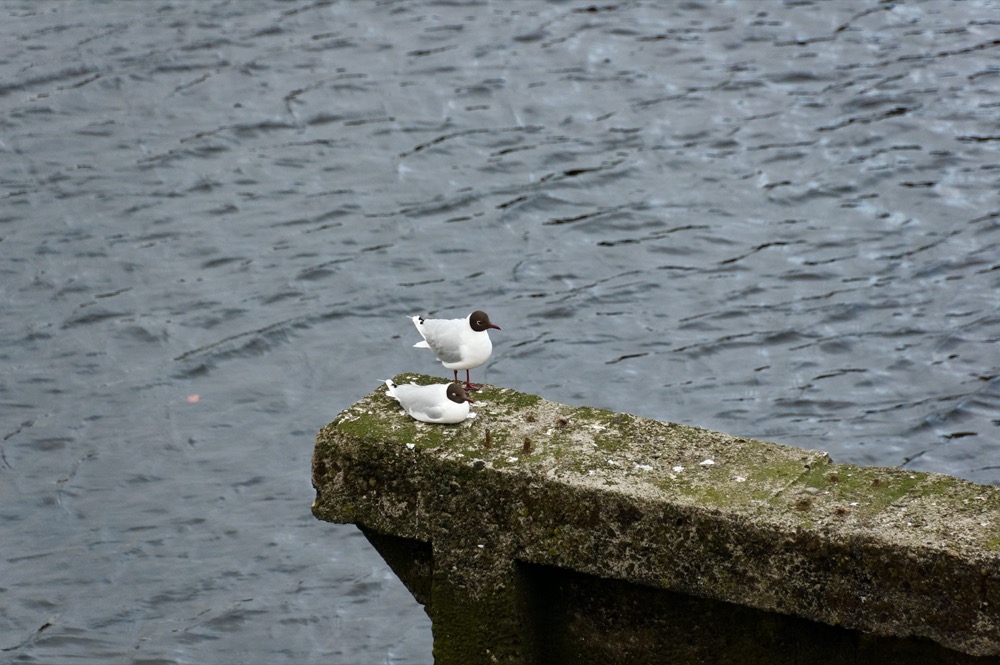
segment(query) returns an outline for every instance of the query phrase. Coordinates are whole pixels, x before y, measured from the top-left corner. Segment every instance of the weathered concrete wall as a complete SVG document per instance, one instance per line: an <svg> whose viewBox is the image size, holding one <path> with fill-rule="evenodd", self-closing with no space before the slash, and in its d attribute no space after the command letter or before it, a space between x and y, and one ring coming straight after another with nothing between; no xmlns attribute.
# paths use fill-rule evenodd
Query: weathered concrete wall
<svg viewBox="0 0 1000 665"><path fill-rule="evenodd" d="M821 654L823 662L1000 662L1000 488L979 486L942 475L832 464L825 454L607 411L556 404L531 395L488 386L477 397L477 418L458 425L428 425L411 420L380 388L339 415L318 437L313 462L314 514L322 520L359 525L428 611L433 623L436 663L610 662L598 644L616 644L627 662L812 662L807 653ZM441 379L402 374L396 381L436 382Z"/></svg>

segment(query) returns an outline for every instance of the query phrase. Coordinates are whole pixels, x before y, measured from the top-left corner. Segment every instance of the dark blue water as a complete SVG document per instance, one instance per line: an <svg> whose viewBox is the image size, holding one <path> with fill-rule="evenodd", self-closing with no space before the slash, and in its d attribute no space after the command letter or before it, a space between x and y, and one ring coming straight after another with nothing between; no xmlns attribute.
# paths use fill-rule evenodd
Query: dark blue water
<svg viewBox="0 0 1000 665"><path fill-rule="evenodd" d="M315 432L344 408L399 371L440 372L405 315L457 316L482 307L501 326L492 360L473 377L573 404L599 406L827 451L836 461L945 472L982 483L1000 484L1000 13L995 2L628 2L592 5L572 2L23 2L0 4L0 285L0 663L430 663L431 637L427 617L357 531L313 519L309 460Z"/></svg>

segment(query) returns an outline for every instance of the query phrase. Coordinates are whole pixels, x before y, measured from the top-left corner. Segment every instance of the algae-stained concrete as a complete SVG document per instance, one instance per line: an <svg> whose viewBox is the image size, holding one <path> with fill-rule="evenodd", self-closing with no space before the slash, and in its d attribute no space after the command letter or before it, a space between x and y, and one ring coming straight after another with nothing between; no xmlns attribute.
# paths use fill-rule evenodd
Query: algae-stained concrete
<svg viewBox="0 0 1000 665"><path fill-rule="evenodd" d="M319 519L361 526L429 612L433 623L436 662L549 662L553 653L552 616L563 615L562 629L589 625L586 609L557 611L540 600L538 570L571 571L585 579L615 581L859 631L867 642L887 637L906 641L870 654L907 653L905 662L1000 662L1000 488L972 484L944 475L836 464L821 453L598 409L562 405L508 389L486 386L476 397L476 418L457 425L429 425L412 420L379 388L342 413L319 433L313 459L314 513ZM437 382L438 378L401 374L394 381ZM930 661L915 659L913 644L927 644ZM647 626L637 642L659 643ZM603 588L580 582L566 588ZM636 657L631 662L670 662ZM934 649L947 648L945 660Z"/></svg>

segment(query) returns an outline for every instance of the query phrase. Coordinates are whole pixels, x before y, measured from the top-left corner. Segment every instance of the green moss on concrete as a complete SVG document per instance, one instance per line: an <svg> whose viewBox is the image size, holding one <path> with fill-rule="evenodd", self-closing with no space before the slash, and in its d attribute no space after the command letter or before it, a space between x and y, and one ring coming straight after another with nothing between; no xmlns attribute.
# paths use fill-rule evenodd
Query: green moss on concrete
<svg viewBox="0 0 1000 665"><path fill-rule="evenodd" d="M522 393L509 389L498 388L491 386L486 386L486 391L482 394L499 404L503 405L511 413L523 413L530 410L532 406L536 406L543 399L538 396L530 394Z"/></svg>
<svg viewBox="0 0 1000 665"><path fill-rule="evenodd" d="M913 472L892 468L861 467L837 465L831 465L825 468L815 468L804 480L804 485L815 489L830 501L837 501L855 508L855 512L871 515L881 511L912 491L926 479L927 474Z"/></svg>
<svg viewBox="0 0 1000 665"><path fill-rule="evenodd" d="M935 474L834 464L822 453L591 408L576 408L488 385L475 396L477 417L457 425L429 425L411 420L380 388L351 407L320 432L314 457L315 514L322 519L355 522L373 530L432 543L436 571L449 577L459 605L466 598L487 598L496 586L509 584L514 559L806 617L831 624L903 635L921 635L974 654L1000 652L1000 620L983 607L1000 607L1000 491ZM435 383L442 378L401 374L395 382Z"/></svg>
<svg viewBox="0 0 1000 665"><path fill-rule="evenodd" d="M534 647L530 614L525 611L527 603L517 570L511 568L505 584L494 587L490 593L471 598L466 589L450 583L447 577L440 575L435 576L432 589L433 598L431 615L434 640L434 660L436 665L468 665L472 663L521 664L531 662L531 653Z"/></svg>

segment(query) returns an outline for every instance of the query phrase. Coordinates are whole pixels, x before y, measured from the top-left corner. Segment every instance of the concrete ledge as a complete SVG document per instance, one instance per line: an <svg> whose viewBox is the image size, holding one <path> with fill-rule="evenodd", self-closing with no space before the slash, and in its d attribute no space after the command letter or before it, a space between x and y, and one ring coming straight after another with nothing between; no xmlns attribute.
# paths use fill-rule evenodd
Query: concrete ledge
<svg viewBox="0 0 1000 665"><path fill-rule="evenodd" d="M342 413L318 434L313 462L314 514L325 521L358 524L429 612L433 623L436 663L587 662L585 640L603 625L603 639L627 639L632 646L627 662L726 662L720 651L706 660L704 644L673 661L663 659L670 625L699 614L693 609L657 622L643 608L677 608L680 599L709 603L708 615L719 616L721 606L758 625L801 625L803 619L833 627L845 659L821 650L824 662L855 662L860 652L892 662L1000 662L1000 488L976 485L947 476L831 463L825 454L587 407L572 407L488 385L477 395L477 418L458 425L427 425L408 418L381 387ZM441 382L437 378L403 374L394 381ZM823 630L807 628L800 644L814 643ZM811 662L778 658L774 653L760 656L760 662ZM581 598L577 608L560 604L553 597ZM740 630L729 617L719 627ZM789 645L778 640L777 652L787 652ZM647 598L638 608L628 599Z"/></svg>

